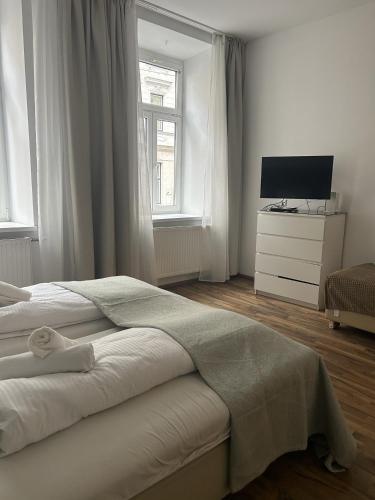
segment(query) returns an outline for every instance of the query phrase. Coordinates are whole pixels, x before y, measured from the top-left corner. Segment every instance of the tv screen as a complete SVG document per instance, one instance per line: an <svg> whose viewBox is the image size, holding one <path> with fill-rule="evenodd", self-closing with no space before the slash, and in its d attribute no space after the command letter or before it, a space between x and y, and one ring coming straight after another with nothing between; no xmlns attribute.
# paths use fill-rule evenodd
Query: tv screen
<svg viewBox="0 0 375 500"><path fill-rule="evenodd" d="M262 163L261 186L261 198L279 198L302 199L330 199L333 164L334 156L292 156L288 157L262 157Z"/></svg>

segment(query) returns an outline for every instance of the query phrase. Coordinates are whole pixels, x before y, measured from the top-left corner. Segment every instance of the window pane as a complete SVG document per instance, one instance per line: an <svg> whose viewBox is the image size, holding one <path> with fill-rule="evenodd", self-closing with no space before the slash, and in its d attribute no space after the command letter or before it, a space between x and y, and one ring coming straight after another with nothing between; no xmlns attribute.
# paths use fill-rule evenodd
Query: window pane
<svg viewBox="0 0 375 500"><path fill-rule="evenodd" d="M176 71L171 70L147 63L144 62L140 62L140 73L142 97L142 102L144 103L171 108L176 108Z"/></svg>
<svg viewBox="0 0 375 500"><path fill-rule="evenodd" d="M154 195L154 203L159 204L162 206L171 206L175 205L175 172L176 150L176 126L175 122L163 120L157 120L157 154L155 170Z"/></svg>
<svg viewBox="0 0 375 500"><path fill-rule="evenodd" d="M152 104L160 106L163 106L163 95L152 93L150 93L150 97L151 103Z"/></svg>

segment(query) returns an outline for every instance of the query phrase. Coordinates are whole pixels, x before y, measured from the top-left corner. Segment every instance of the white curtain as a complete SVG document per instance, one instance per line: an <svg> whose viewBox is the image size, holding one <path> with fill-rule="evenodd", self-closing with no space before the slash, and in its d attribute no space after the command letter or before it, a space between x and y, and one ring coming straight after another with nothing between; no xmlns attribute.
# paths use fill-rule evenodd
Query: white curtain
<svg viewBox="0 0 375 500"><path fill-rule="evenodd" d="M33 28L34 72L38 182L39 243L42 267L42 277L44 281L54 280L73 279L75 273L74 264L73 235L68 223L73 215L69 213L71 206L65 195L66 189L69 183L68 178L69 171L67 158L64 152L67 146L67 135L66 126L68 118L64 92L63 67L58 56L61 52L61 41L58 34L57 2L52 1L34 0L32 6ZM93 266L90 254L87 259L88 275Z"/></svg>
<svg viewBox="0 0 375 500"><path fill-rule="evenodd" d="M0 221L7 220L9 215L8 210L8 192L7 171L7 167L6 163L7 161L5 144L6 134L4 114L3 100L2 93L2 82L3 78L2 71L3 71L1 57L1 50L0 53Z"/></svg>
<svg viewBox="0 0 375 500"><path fill-rule="evenodd" d="M227 124L226 80L225 73L225 37L220 35L213 35L211 71L211 84L209 110L208 137L208 146L209 154L208 161L205 166L204 187L204 195L201 266L200 280L207 281L223 282L229 279L228 230L228 157Z"/></svg>
<svg viewBox="0 0 375 500"><path fill-rule="evenodd" d="M40 249L44 280L88 279L118 274L126 274L151 282L155 282L155 265L149 187L146 164L143 141L138 139L142 131L138 114L137 97L137 25L134 0L33 0L34 62L37 146Z"/></svg>

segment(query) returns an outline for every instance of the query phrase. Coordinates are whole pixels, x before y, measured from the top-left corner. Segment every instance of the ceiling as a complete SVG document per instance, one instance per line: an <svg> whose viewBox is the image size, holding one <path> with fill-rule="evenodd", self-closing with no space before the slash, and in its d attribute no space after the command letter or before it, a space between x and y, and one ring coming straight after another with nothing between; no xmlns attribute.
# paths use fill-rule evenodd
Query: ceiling
<svg viewBox="0 0 375 500"><path fill-rule="evenodd" d="M138 19L138 43L141 48L153 51L176 59L185 60L194 56L212 47L208 44L195 38L192 38L173 30L168 29L159 25L148 22L142 19Z"/></svg>
<svg viewBox="0 0 375 500"><path fill-rule="evenodd" d="M298 25L321 19L348 9L360 6L375 0L150 0L151 3L210 26L218 30L246 39L251 39Z"/></svg>

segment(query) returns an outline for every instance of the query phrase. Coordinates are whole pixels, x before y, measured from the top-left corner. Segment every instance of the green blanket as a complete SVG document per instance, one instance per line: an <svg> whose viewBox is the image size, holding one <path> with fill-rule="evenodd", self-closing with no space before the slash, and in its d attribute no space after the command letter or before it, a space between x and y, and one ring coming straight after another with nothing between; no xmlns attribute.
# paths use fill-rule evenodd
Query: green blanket
<svg viewBox="0 0 375 500"><path fill-rule="evenodd" d="M332 469L335 463L345 467L350 467L356 455L356 445L343 417L324 364L319 355L310 349L287 338L267 327L242 315L219 309L211 308L129 277L121 276L89 281L58 283L59 285L78 293L94 302L110 320L120 327L146 327L159 328L177 340L190 354L202 378L223 400L229 409L231 416L230 487L232 491L237 491L262 473L273 460L287 452L306 449L310 436L318 435L324 438L324 452L327 466Z"/></svg>

